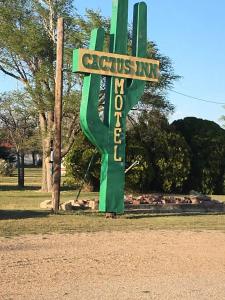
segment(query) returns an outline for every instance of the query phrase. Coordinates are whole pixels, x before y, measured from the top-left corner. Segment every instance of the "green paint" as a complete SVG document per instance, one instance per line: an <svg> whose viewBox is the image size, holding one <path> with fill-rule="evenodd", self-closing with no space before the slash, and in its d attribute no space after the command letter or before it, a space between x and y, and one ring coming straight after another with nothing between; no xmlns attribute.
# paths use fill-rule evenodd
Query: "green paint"
<svg viewBox="0 0 225 300"><path fill-rule="evenodd" d="M78 51L79 53L79 49L75 49L74 51L73 49L73 71L78 69L79 60L78 56L79 58Z"/></svg>
<svg viewBox="0 0 225 300"><path fill-rule="evenodd" d="M82 129L91 142L97 147L102 155L100 198L99 210L103 212L111 212L122 213L124 210L124 193L125 171L125 145L126 117L131 108L139 101L144 92L145 81L132 80L131 84L127 85L127 80L121 78L109 77L106 78L106 93L104 111L104 121L102 122L99 116L98 109L98 105L100 89L100 75L88 74L84 79L80 112L80 120ZM128 47L127 42L128 4L128 0L113 0L112 14L110 36L110 48L108 52L127 55L127 51ZM132 55L138 57L146 57L147 37L147 8L145 2L141 2L134 5L133 36ZM109 58L103 56L98 58L94 56L89 60L90 56L82 59L87 66L92 60L91 68L103 70L107 68L105 62L111 61L110 69L114 72L117 71L126 74L133 74L135 71L135 66L128 60ZM90 50L102 51L104 42L104 29L96 29L92 31L90 45ZM73 58L76 59L76 53Z"/></svg>

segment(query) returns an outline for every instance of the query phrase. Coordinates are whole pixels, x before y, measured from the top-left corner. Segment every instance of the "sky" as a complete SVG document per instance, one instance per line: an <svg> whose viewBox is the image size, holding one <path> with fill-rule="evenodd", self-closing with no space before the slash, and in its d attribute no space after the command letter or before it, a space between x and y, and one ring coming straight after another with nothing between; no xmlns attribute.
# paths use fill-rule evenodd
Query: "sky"
<svg viewBox="0 0 225 300"><path fill-rule="evenodd" d="M225 0L152 0L146 2L148 6L148 38L156 43L161 53L170 57L172 61L176 74L183 76L179 81L175 83L173 90L177 92L210 101L219 102L224 103L224 107L220 104L209 103L188 98L169 91L168 94L168 99L175 107L175 113L170 118L171 121L189 116L193 116L214 121L221 125L224 123L219 118L225 114L225 22L224 14L225 10ZM104 16L110 16L111 12L112 0L98 1L100 0L75 0L74 3L79 13L85 13L85 8L100 9ZM0 73L0 92L12 89L17 87L16 81L12 80ZM132 18L132 6L138 1L129 0L129 13L130 21Z"/></svg>

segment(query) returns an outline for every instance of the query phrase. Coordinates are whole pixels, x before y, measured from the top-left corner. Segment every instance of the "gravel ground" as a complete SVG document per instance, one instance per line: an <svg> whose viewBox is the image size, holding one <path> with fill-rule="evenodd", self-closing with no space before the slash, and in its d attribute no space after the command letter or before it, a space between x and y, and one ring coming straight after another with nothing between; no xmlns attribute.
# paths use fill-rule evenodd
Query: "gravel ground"
<svg viewBox="0 0 225 300"><path fill-rule="evenodd" d="M225 233L215 231L205 232L171 231L137 231L129 233L119 232L110 233L104 232L67 235L58 234L41 236L27 236L8 239L0 238L0 299L86 299L170 299L225 299Z"/></svg>

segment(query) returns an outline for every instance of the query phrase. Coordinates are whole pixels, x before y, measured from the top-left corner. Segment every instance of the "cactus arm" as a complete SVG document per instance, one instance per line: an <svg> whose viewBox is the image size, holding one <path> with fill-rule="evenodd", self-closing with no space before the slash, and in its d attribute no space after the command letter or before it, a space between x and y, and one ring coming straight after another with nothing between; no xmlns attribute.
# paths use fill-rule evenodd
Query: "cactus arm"
<svg viewBox="0 0 225 300"><path fill-rule="evenodd" d="M101 152L105 152L105 146L107 143L106 138L107 140L107 133L108 129L103 123L100 119L98 111L99 96L101 75L89 74L85 76L83 85L82 94L82 98L80 110L80 121L82 129L90 140ZM100 28L101 29L94 29L91 34L90 47L91 51L92 50L102 51L104 40L104 30Z"/></svg>
<svg viewBox="0 0 225 300"><path fill-rule="evenodd" d="M133 35L132 55L138 57L146 57L147 45L147 5L143 2L142 2L134 4L134 9L133 31ZM133 80L130 86L128 87L126 92L128 101L126 103L125 112L126 116L130 110L131 110L133 106L135 106L140 99L144 92L145 85L144 81L137 80Z"/></svg>
<svg viewBox="0 0 225 300"><path fill-rule="evenodd" d="M112 52L120 54L126 54L127 52L127 32L128 12L128 0L122 0L124 1L117 0L113 0L112 15L112 19L110 33L110 52Z"/></svg>
<svg viewBox="0 0 225 300"><path fill-rule="evenodd" d="M127 34L128 12L128 0L122 0L124 1L117 0L113 0L112 9L112 15L110 33L110 40L109 51L110 53L127 54ZM111 113L110 102L110 97L112 98L114 94L114 84L115 78L107 77L106 80L106 97L104 109L104 123L109 127Z"/></svg>

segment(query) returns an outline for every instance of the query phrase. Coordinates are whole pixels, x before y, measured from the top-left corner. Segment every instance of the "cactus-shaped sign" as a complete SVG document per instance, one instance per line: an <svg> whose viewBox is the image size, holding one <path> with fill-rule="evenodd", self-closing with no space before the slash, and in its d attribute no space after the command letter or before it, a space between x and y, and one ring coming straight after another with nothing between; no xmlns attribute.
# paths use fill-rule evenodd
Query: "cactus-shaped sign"
<svg viewBox="0 0 225 300"><path fill-rule="evenodd" d="M85 73L82 94L82 98L80 112L80 122L83 131L88 138L98 149L102 156L100 188L99 210L103 212L123 213L124 209L125 158L126 117L128 113L132 108L140 99L144 92L145 81L158 81L159 67L159 62L151 59L146 59L147 37L147 8L145 3L141 2L134 5L132 48L132 56L128 56L128 0L113 0L112 16L111 23L109 52L103 52L104 38L104 30L100 28L92 30L89 49L75 49L73 60L73 71ZM98 109L100 88L101 76L106 76L106 88L103 120L100 118Z"/></svg>

